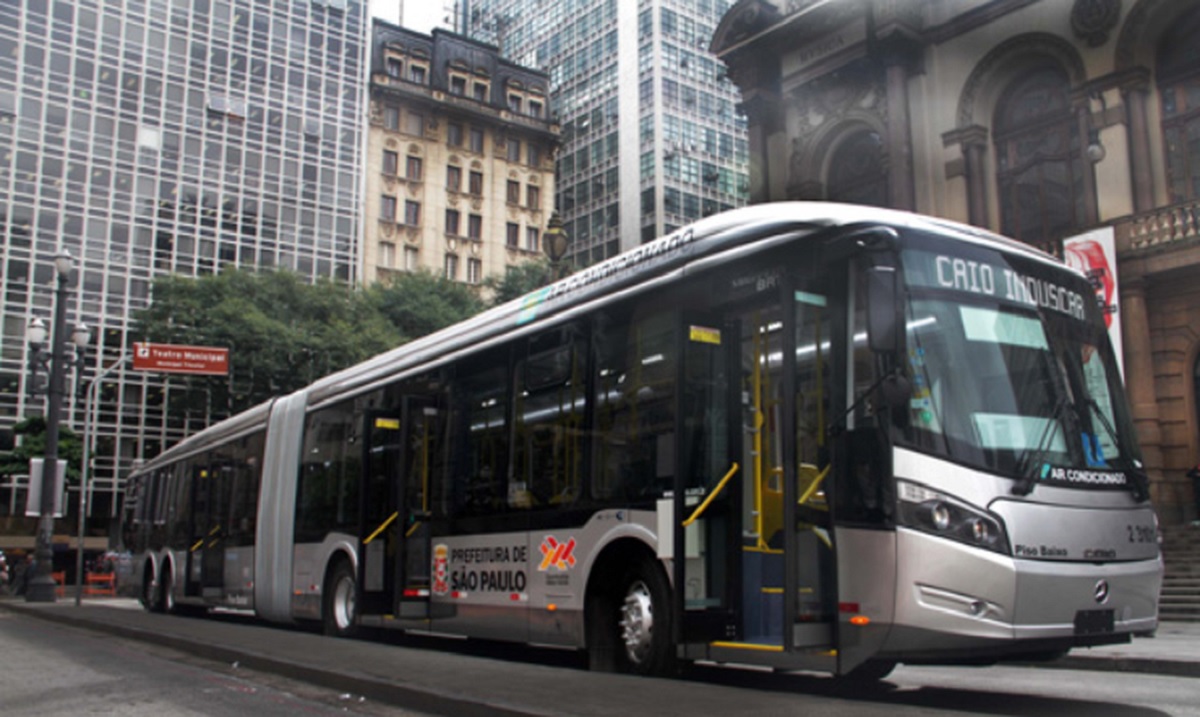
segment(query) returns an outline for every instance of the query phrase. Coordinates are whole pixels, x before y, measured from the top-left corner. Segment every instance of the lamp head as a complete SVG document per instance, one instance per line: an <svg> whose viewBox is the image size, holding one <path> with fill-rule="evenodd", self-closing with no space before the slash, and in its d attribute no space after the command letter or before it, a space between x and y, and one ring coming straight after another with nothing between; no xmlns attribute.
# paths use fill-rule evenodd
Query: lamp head
<svg viewBox="0 0 1200 717"><path fill-rule="evenodd" d="M45 345L48 338L48 330L43 320L39 317L34 317L30 322L27 328L27 340L33 347L38 348Z"/></svg>
<svg viewBox="0 0 1200 717"><path fill-rule="evenodd" d="M83 323L78 323L73 330L71 338L72 343L79 349L83 349L90 343L91 335L89 327Z"/></svg>

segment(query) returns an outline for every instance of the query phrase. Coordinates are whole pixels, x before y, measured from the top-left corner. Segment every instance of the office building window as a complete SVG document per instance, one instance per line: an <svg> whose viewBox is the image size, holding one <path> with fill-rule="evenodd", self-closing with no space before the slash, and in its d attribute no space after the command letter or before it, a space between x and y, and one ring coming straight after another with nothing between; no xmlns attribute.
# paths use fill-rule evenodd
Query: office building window
<svg viewBox="0 0 1200 717"><path fill-rule="evenodd" d="M400 127L400 108L388 106L384 107L383 114L384 125L385 129L392 131L399 131Z"/></svg>
<svg viewBox="0 0 1200 717"><path fill-rule="evenodd" d="M482 278L482 261L475 258L469 258L467 268L467 282L470 284L479 284Z"/></svg>
<svg viewBox="0 0 1200 717"><path fill-rule="evenodd" d="M480 215L472 214L468 218L468 237L474 240L482 240L482 218Z"/></svg>
<svg viewBox="0 0 1200 717"><path fill-rule="evenodd" d="M424 127L424 118L422 114L409 111L406 114L406 119L405 132L418 136L423 135Z"/></svg>
<svg viewBox="0 0 1200 717"><path fill-rule="evenodd" d="M506 224L506 246L514 249L519 247L519 224L510 222Z"/></svg>
<svg viewBox="0 0 1200 717"><path fill-rule="evenodd" d="M518 114L521 112L521 104L522 104L520 95L514 94L509 94L508 99L508 105L511 112Z"/></svg>
<svg viewBox="0 0 1200 717"><path fill-rule="evenodd" d="M461 168L450 164L447 168L447 189L451 191L457 192L461 191Z"/></svg>
<svg viewBox="0 0 1200 717"><path fill-rule="evenodd" d="M530 117L540 118L542 115L542 103L540 102L530 100L528 103L528 113Z"/></svg>
<svg viewBox="0 0 1200 717"><path fill-rule="evenodd" d="M445 217L445 232L447 235L456 236L459 234L459 211L454 209L447 209Z"/></svg>
<svg viewBox="0 0 1200 717"><path fill-rule="evenodd" d="M401 78L403 74L403 62L397 58L392 58L388 57L386 61L386 72L389 77L396 78Z"/></svg>
<svg viewBox="0 0 1200 717"><path fill-rule="evenodd" d="M484 153L484 133L482 129L475 127L471 127L469 131L469 147L472 152L480 153Z"/></svg>
<svg viewBox="0 0 1200 717"><path fill-rule="evenodd" d="M421 158L413 156L407 156L407 167L406 178L412 181L418 181L422 180L423 170L423 163Z"/></svg>
<svg viewBox="0 0 1200 717"><path fill-rule="evenodd" d="M417 270L419 266L419 252L418 248L410 246L405 246L404 251L404 256L405 262L404 269L409 272Z"/></svg>
<svg viewBox="0 0 1200 717"><path fill-rule="evenodd" d="M426 80L426 69L424 66L412 64L414 65L410 65L410 72L409 77L410 81L420 84L425 84Z"/></svg>
<svg viewBox="0 0 1200 717"><path fill-rule="evenodd" d="M391 242L381 242L379 246L379 266L387 268L393 268L395 264L395 244Z"/></svg>
<svg viewBox="0 0 1200 717"><path fill-rule="evenodd" d="M520 200L520 182L513 180L507 180L507 188L506 201L511 204L519 204Z"/></svg>
<svg viewBox="0 0 1200 717"><path fill-rule="evenodd" d="M383 194L381 197L380 212L379 218L386 221L395 221L396 217L397 203L397 198Z"/></svg>
<svg viewBox="0 0 1200 717"><path fill-rule="evenodd" d="M483 174L480 172L472 171L469 175L469 193L473 195L482 195L483 189Z"/></svg>
<svg viewBox="0 0 1200 717"><path fill-rule="evenodd" d="M528 165L535 167L539 166L541 153L540 152L540 147L530 142L527 146L527 161Z"/></svg>
<svg viewBox="0 0 1200 717"><path fill-rule="evenodd" d="M419 202L411 201L405 201L405 224L411 226L418 226L420 223L421 206Z"/></svg>
<svg viewBox="0 0 1200 717"><path fill-rule="evenodd" d="M463 125L456 123L448 123L447 128L447 141L450 146L458 147L462 146L463 140Z"/></svg>
<svg viewBox="0 0 1200 717"><path fill-rule="evenodd" d="M526 250L536 252L539 248L539 232L537 228L533 227L527 227L526 232Z"/></svg>
<svg viewBox="0 0 1200 717"><path fill-rule="evenodd" d="M511 162L519 162L521 157L520 146L520 140L510 138L507 141L507 160Z"/></svg>
<svg viewBox="0 0 1200 717"><path fill-rule="evenodd" d="M465 95L467 83L466 78L452 75L450 78L450 90L451 94L459 96Z"/></svg>
<svg viewBox="0 0 1200 717"><path fill-rule="evenodd" d="M382 170L384 174L395 176L398 171L398 154L397 152L385 150L383 153L383 163Z"/></svg>
<svg viewBox="0 0 1200 717"><path fill-rule="evenodd" d="M452 281L457 281L458 277L458 256L454 254L447 254L445 257L445 262L444 266L446 279Z"/></svg>
<svg viewBox="0 0 1200 717"><path fill-rule="evenodd" d="M473 95L475 100L481 102L487 102L487 97L488 85L485 83L475 82L473 86Z"/></svg>
<svg viewBox="0 0 1200 717"><path fill-rule="evenodd" d="M540 209L540 191L539 187L532 185L527 185L526 194L527 201L526 206L530 209L536 210Z"/></svg>

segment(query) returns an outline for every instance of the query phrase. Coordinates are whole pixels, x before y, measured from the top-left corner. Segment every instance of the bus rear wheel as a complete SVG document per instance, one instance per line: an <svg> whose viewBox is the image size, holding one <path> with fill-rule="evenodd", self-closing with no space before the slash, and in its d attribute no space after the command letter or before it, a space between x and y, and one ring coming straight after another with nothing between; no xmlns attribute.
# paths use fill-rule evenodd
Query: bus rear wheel
<svg viewBox="0 0 1200 717"><path fill-rule="evenodd" d="M621 581L620 601L617 606L616 635L616 663L619 671L645 675L668 675L674 670L675 662L671 640L672 636L668 585L664 574L654 562L643 556L635 561Z"/></svg>
<svg viewBox="0 0 1200 717"><path fill-rule="evenodd" d="M164 612L164 606L162 600L162 594L157 583L155 582L152 569L147 569L143 578L140 597L143 608L149 612L158 613Z"/></svg>
<svg viewBox="0 0 1200 717"><path fill-rule="evenodd" d="M324 634L339 637L351 637L357 632L357 586L354 572L347 561L342 560L337 563L327 580L322 613Z"/></svg>

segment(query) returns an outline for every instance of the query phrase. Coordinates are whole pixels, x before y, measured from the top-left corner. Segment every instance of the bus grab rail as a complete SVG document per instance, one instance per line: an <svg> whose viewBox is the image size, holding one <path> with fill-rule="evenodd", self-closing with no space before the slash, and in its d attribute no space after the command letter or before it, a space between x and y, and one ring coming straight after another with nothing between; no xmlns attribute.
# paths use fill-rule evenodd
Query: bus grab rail
<svg viewBox="0 0 1200 717"><path fill-rule="evenodd" d="M387 519L372 533L362 542L365 545L369 544L393 523L397 519L399 512L395 512Z"/></svg>
<svg viewBox="0 0 1200 717"><path fill-rule="evenodd" d="M711 503L722 491L726 485L739 469L739 464L734 462L728 472L720 481L716 487L696 509L689 518L682 522L683 527L687 527L700 517L705 511Z"/></svg>

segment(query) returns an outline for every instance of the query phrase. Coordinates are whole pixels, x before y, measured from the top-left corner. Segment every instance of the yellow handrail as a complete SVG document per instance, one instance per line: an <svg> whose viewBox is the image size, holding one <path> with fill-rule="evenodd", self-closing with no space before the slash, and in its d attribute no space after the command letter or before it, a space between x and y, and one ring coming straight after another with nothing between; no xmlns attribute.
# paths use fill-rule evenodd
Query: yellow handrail
<svg viewBox="0 0 1200 717"><path fill-rule="evenodd" d="M723 489L739 468L738 462L734 462L728 472L721 480L716 487L696 509L691 516L682 523L683 527L687 527L700 517L710 504Z"/></svg>
<svg viewBox="0 0 1200 717"><path fill-rule="evenodd" d="M819 488L821 484L831 469L832 463L820 471L807 489L797 502L799 504L804 504L809 501Z"/></svg>
<svg viewBox="0 0 1200 717"><path fill-rule="evenodd" d="M363 541L364 545L368 544L373 541L376 537L389 527L397 518L400 513L395 512L385 521L369 536Z"/></svg>

